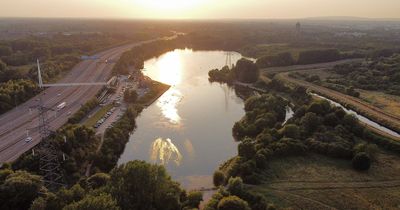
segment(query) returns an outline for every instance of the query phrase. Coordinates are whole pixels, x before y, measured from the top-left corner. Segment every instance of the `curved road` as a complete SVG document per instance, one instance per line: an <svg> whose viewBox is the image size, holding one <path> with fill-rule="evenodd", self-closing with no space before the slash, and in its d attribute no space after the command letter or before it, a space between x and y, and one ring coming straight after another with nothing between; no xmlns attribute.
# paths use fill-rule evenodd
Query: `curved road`
<svg viewBox="0 0 400 210"><path fill-rule="evenodd" d="M51 130L55 131L57 129L67 122L69 116L67 114L68 112L75 113L82 105L95 96L102 87L100 86L84 86L78 87L51 87L35 97L4 114L0 116L0 163L15 161L20 155L29 150L40 142L40 136L38 130L33 128L37 128L39 123L38 112L35 110L30 111L30 107L37 105L41 95L43 102L46 107L56 109L57 105L63 102L67 103L66 107L57 113L53 111L48 112L50 122ZM114 64L106 64L97 60L89 60L80 62L58 83L96 82L105 82L110 75ZM150 40L131 44L125 45L106 50L96 54L101 60L108 59L116 60L120 57L122 53L136 46L154 41ZM34 139L30 142L25 142L29 128L33 131L28 134Z"/></svg>

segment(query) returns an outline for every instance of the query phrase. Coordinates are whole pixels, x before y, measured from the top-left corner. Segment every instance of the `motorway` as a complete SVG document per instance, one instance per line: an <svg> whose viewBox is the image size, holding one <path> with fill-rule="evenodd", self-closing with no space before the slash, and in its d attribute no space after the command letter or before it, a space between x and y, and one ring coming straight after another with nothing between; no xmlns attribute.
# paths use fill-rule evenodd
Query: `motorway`
<svg viewBox="0 0 400 210"><path fill-rule="evenodd" d="M15 160L22 154L32 148L40 142L40 135L37 128L39 124L38 111L35 109L30 109L30 107L38 105L40 96L46 107L56 110L56 106L62 102L66 102L67 106L58 112L54 111L48 111L48 117L50 122L51 130L55 131L67 122L69 116L68 113L75 113L84 104L98 93L102 86L74 86L70 87L52 87L48 88L40 94L36 96L6 113L0 116L0 163L11 162ZM86 60L79 63L61 80L57 83L76 83L99 82L105 82L110 77L114 63L97 62L106 59L118 60L122 53L136 46L156 40L145 41L121 46L106 50L96 54L101 60ZM24 142L28 135L33 138L31 142Z"/></svg>

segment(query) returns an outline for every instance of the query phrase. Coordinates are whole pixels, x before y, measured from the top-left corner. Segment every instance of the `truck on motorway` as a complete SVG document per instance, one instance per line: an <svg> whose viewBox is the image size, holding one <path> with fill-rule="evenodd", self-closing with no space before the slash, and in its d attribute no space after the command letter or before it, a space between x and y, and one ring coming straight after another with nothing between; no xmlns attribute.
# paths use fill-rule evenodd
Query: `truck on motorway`
<svg viewBox="0 0 400 210"><path fill-rule="evenodd" d="M65 108L66 104L66 102L64 102L60 103L57 107L57 110L61 110L61 109Z"/></svg>

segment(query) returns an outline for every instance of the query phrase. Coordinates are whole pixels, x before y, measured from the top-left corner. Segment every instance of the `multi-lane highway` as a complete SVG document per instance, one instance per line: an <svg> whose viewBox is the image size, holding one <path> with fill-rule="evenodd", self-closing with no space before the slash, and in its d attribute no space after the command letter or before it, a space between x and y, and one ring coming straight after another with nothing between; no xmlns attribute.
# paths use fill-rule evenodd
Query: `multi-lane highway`
<svg viewBox="0 0 400 210"><path fill-rule="evenodd" d="M56 106L63 102L67 103L66 107L58 112L50 111L48 118L51 118L50 125L53 131L67 122L69 116L68 113L74 113L84 104L89 100L95 96L98 91L103 87L100 86L75 86L71 87L52 87L48 88L39 95L0 116L0 163L9 162L13 161L25 152L29 150L40 142L40 137L38 129L31 129L39 126L38 112L34 109L29 108L36 105L38 105L40 96L45 106L56 110ZM106 50L97 54L100 58L99 60L89 60L83 61L76 65L59 83L71 83L104 82L107 80L111 73L112 68L114 64L109 64L97 61L108 59L116 60L120 57L122 53L130 49L135 46L150 42L155 40L148 41L125 45ZM25 142L28 130L30 130L28 135L33 138L31 142Z"/></svg>

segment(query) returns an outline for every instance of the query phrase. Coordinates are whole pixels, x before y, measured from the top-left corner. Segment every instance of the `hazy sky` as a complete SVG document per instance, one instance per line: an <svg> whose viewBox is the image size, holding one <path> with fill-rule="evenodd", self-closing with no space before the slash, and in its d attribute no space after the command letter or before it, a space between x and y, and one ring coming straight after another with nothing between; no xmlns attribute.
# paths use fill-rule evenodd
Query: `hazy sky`
<svg viewBox="0 0 400 210"><path fill-rule="evenodd" d="M400 18L400 0L0 0L0 16L5 17L74 17L125 18L295 18L325 16L350 16L380 18Z"/></svg>

